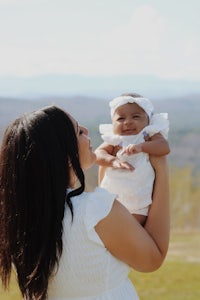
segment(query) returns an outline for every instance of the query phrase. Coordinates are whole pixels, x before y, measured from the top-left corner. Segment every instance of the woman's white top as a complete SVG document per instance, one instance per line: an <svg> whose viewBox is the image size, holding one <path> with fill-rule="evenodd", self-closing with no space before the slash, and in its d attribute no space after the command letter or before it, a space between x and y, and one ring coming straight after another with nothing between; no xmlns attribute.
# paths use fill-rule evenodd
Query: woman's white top
<svg viewBox="0 0 200 300"><path fill-rule="evenodd" d="M110 192L116 194L116 198L132 213L137 213L147 215L149 210L143 210L152 203L152 192L155 174L153 169L149 160L149 154L142 152L128 156L128 155L120 156L121 149L117 154L118 158L133 165L134 171L125 170L119 169L107 168L103 179L101 183L101 186ZM162 113L158 114L155 114L151 119L150 125L146 126L140 133L136 135L122 136L113 134L112 124L100 124L100 132L104 141L114 146L119 145L123 148L131 144L138 144L144 142L144 135L147 134L151 136L159 132L162 133L165 138L167 138L169 128L168 113Z"/></svg>
<svg viewBox="0 0 200 300"><path fill-rule="evenodd" d="M67 205L63 223L63 252L60 261L58 271L49 283L48 296L48 300L135 300L139 299L133 286L128 277L131 268L113 256L106 248L94 228L97 223L109 214L113 204L115 196L109 193L105 190L101 188L96 188L95 192L89 193L85 192L78 196L72 198L74 217L72 222L71 213Z"/></svg>

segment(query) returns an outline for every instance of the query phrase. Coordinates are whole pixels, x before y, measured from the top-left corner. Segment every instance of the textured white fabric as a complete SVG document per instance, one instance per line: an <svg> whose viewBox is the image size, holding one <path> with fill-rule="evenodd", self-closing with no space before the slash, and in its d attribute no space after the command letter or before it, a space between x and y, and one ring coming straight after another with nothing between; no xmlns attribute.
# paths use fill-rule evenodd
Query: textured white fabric
<svg viewBox="0 0 200 300"><path fill-rule="evenodd" d="M148 154L143 152L129 156L120 156L120 150L117 154L118 158L128 162L134 166L134 171L130 171L110 168L106 169L105 175L101 183L101 186L110 192L117 194L117 199L132 213L137 213L141 214L141 209L148 207L152 202L152 198L151 198L155 174L150 162ZM126 136L114 135L112 129L112 124L100 124L100 132L104 141L114 146L118 145L122 146L122 149L130 144L138 144L144 142L144 133L151 136L159 132L161 132L166 139L167 137L169 128L168 113L162 113L153 115L150 125L146 126L139 134ZM146 208L144 215L148 214Z"/></svg>
<svg viewBox="0 0 200 300"><path fill-rule="evenodd" d="M93 193L83 193L82 195L72 198L72 202L74 210L74 218L71 223L71 215L69 210L66 206L66 211L64 219L63 230L63 253L60 260L58 272L50 281L48 295L50 300L128 300L136 300L138 297L132 284L128 278L130 267L113 257L105 247L94 228L97 223L109 213L112 207L115 196L109 193L105 190L101 188L97 188Z"/></svg>
<svg viewBox="0 0 200 300"><path fill-rule="evenodd" d="M119 107L125 104L130 103L135 103L138 105L146 112L150 119L153 113L154 109L152 104L150 100L146 98L140 97L122 96L115 98L111 101L110 100L109 104L111 111L111 117L113 117L115 110Z"/></svg>

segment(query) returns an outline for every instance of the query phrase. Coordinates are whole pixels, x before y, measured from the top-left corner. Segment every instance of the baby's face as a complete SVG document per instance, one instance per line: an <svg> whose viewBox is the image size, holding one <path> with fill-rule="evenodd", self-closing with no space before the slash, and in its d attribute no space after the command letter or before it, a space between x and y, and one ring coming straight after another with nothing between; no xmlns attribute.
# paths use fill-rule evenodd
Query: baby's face
<svg viewBox="0 0 200 300"><path fill-rule="evenodd" d="M135 103L127 103L117 108L114 113L112 121L113 125L113 130L114 134L123 135L134 135L138 134L141 130L149 124L149 120L148 116L144 110L139 106Z"/></svg>

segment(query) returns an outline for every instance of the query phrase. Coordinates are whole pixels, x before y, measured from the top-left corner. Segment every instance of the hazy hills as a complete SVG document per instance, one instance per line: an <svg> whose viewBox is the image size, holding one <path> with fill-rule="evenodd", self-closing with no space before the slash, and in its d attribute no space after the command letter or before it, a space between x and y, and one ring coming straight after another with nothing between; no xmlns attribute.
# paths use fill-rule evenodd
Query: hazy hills
<svg viewBox="0 0 200 300"><path fill-rule="evenodd" d="M112 98L126 91L136 91L153 99L154 98L158 99L162 96L167 98L176 97L181 97L185 95L193 93L198 94L200 93L200 86L199 81L195 81L160 78L152 75L135 75L131 74L127 75L97 76L86 76L75 74L51 74L46 75L27 77L10 77L0 76L0 95L3 97L13 97L34 98L43 97L47 95L57 95L61 96L66 95L78 95L76 94L87 95L92 97L96 96L101 97Z"/></svg>
<svg viewBox="0 0 200 300"><path fill-rule="evenodd" d="M170 127L169 138L171 146L170 163L176 166L184 166L189 164L195 167L196 170L200 170L200 96L193 96L191 95L186 97L157 100L153 100L154 107L156 112L169 112ZM110 122L110 118L108 104L109 99L102 98L102 99L85 97L80 95L75 97L54 97L41 99L41 98L28 100L24 99L0 98L0 138L7 124L19 115L25 112L34 110L46 105L54 104L59 106L73 114L78 119L80 123L84 124L89 127L89 128L93 143L93 147L96 147L101 141L98 131L98 127L99 123Z"/></svg>

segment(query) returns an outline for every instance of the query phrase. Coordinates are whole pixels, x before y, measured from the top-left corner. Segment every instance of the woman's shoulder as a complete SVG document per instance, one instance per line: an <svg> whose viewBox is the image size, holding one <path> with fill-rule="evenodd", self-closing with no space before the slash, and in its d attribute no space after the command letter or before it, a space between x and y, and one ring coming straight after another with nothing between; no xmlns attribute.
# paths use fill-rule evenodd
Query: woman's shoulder
<svg viewBox="0 0 200 300"><path fill-rule="evenodd" d="M79 195L73 197L72 199L73 203L74 201L78 201L79 203L80 199L86 200L84 201L88 202L96 202L101 199L103 200L106 199L111 199L115 198L115 194L113 194L109 192L105 189L101 187L97 187L92 191L88 192L86 191Z"/></svg>
<svg viewBox="0 0 200 300"><path fill-rule="evenodd" d="M113 198L115 195L109 192L105 189L101 187L96 187L92 192L88 192L88 196L91 198L92 197L93 199L93 196L98 197L103 197L101 196L106 197Z"/></svg>
<svg viewBox="0 0 200 300"><path fill-rule="evenodd" d="M93 192L86 193L86 207L90 208L89 207L97 209L97 208L104 209L105 207L112 206L113 203L116 197L116 195L109 192L105 189L101 187L96 187Z"/></svg>
<svg viewBox="0 0 200 300"><path fill-rule="evenodd" d="M111 210L115 199L116 195L110 193L106 190L104 188L98 187L93 192L87 193L87 196L85 210L85 221L89 227L92 226L92 227L96 225L99 221L107 216Z"/></svg>
<svg viewBox="0 0 200 300"><path fill-rule="evenodd" d="M105 189L101 187L96 187L93 191L89 192L84 192L80 195L76 196L72 198L72 203L75 210L80 210L85 211L85 215L89 218L95 217L97 219L104 215L107 211L111 210L114 201L116 197L116 195L109 192Z"/></svg>
<svg viewBox="0 0 200 300"><path fill-rule="evenodd" d="M94 191L90 192L85 192L78 196L72 198L72 201L74 213L74 220L72 224L81 223L85 229L84 233L85 232L89 238L99 244L104 245L94 229L97 224L109 214L112 208L115 199L115 195L110 193L103 188L97 187Z"/></svg>

